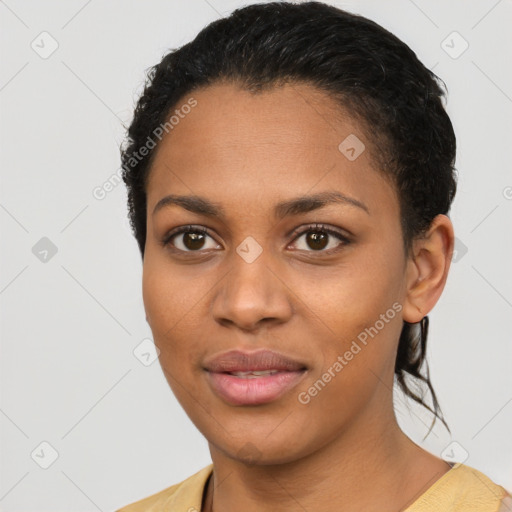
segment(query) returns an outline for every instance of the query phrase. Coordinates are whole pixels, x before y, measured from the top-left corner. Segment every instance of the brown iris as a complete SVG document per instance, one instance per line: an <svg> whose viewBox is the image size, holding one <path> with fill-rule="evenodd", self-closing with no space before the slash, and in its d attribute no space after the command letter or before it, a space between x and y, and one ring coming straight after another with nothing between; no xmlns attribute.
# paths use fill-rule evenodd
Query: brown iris
<svg viewBox="0 0 512 512"><path fill-rule="evenodd" d="M204 244L204 233L196 232L187 232L183 234L183 242L187 249L191 250L195 250L200 249Z"/></svg>
<svg viewBox="0 0 512 512"><path fill-rule="evenodd" d="M319 231L314 232L310 232L306 235L307 237L307 242L309 246L313 249L317 250L325 248L327 244L328 236L330 235Z"/></svg>

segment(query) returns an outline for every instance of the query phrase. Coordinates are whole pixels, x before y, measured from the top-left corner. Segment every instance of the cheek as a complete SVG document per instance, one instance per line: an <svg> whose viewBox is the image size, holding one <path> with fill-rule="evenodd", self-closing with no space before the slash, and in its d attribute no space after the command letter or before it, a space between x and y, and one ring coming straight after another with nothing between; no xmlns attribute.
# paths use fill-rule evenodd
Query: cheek
<svg viewBox="0 0 512 512"><path fill-rule="evenodd" d="M293 287L306 306L305 310L310 309L320 321L328 327L334 337L345 343L376 322L396 302L401 303L403 299L403 285L405 277L403 267L403 262L398 251L387 250L376 245L372 247L368 245L347 258L347 262L335 267L315 269L295 269L293 279ZM395 309L390 312L394 319Z"/></svg>
<svg viewBox="0 0 512 512"><path fill-rule="evenodd" d="M145 255L143 270L142 288L144 305L147 319L153 334L155 343L161 351L161 355L165 361L168 352L180 351L180 341L187 331L194 313L194 307L200 307L201 290L194 279L184 279L182 270L172 268L161 259L150 254Z"/></svg>
<svg viewBox="0 0 512 512"><path fill-rule="evenodd" d="M358 415L372 403L372 414L384 414L389 404L388 400L390 384L394 371L397 341L402 327L401 312L401 304L397 301L393 302L386 292L373 290L373 294L367 294L360 303L353 297L352 303L346 302L344 309L332 309L336 322L332 329L337 336L332 343L323 343L324 354L322 367L317 369L308 381L299 391L300 406L308 416L311 423L304 435L311 429L316 432L325 431L325 421L329 421L332 429L324 435L329 435Z"/></svg>
<svg viewBox="0 0 512 512"><path fill-rule="evenodd" d="M168 331L176 324L187 321L187 314L196 307L200 306L201 298L204 294L205 281L204 274L200 275L192 266L171 265L168 258L164 255L149 248L146 253L144 261L142 287L144 305L150 326L160 333Z"/></svg>
<svg viewBox="0 0 512 512"><path fill-rule="evenodd" d="M329 339L317 345L324 350L324 365L315 374L314 379L320 379L318 386L322 388L322 382L328 382L328 388L318 402L328 409L344 407L349 409L365 402L382 379L386 381L393 372L399 335L402 328L402 318L403 262L398 251L387 251L377 248L361 253L361 257L353 260L350 266L339 268L320 279L316 276L316 292L310 296L309 306L329 329ZM302 276L301 283L308 282ZM306 287L301 292L306 294Z"/></svg>

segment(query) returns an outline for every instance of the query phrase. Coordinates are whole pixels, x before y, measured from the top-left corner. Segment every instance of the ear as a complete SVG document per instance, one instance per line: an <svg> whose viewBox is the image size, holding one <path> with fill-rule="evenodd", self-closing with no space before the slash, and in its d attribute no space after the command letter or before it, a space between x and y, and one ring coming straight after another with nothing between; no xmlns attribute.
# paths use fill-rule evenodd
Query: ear
<svg viewBox="0 0 512 512"><path fill-rule="evenodd" d="M426 234L413 242L412 252L407 263L407 271L406 284L407 288L403 306L403 319L410 323L417 323L430 312L438 300L445 286L451 262L454 246L454 235L453 226L447 215L439 214L433 220Z"/></svg>

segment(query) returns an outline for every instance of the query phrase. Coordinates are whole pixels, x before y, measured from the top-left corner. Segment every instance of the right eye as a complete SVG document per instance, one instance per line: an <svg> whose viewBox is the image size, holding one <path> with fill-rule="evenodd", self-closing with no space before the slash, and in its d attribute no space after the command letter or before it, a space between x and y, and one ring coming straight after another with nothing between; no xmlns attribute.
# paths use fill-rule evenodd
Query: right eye
<svg viewBox="0 0 512 512"><path fill-rule="evenodd" d="M208 250L215 249L220 247L208 233L207 229L201 226L188 225L176 229L167 234L162 242L164 246L172 246L172 248L184 252L199 252L202 250ZM204 245L207 244L208 238L211 240L210 247Z"/></svg>

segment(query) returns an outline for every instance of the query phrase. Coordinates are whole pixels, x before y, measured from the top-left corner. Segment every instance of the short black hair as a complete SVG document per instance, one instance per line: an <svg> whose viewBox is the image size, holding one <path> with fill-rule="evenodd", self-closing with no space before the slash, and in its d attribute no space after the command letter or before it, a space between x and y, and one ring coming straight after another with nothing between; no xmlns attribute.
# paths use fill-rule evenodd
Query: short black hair
<svg viewBox="0 0 512 512"><path fill-rule="evenodd" d="M448 213L456 191L455 153L456 141L452 125L443 104L446 88L441 80L421 63L414 52L402 41L375 22L321 2L312 1L303 3L277 2L249 5L209 24L189 43L164 55L161 61L149 69L143 93L139 99L121 151L123 179L127 187L130 222L142 256L146 239L146 185L157 144L151 137L166 121L174 108L195 90L216 83L232 83L254 93L289 83L309 84L327 93L347 112L358 121L370 144L370 151L377 168L395 185L400 205L400 216L405 252L409 252L413 240L425 233L436 215ZM448 429L429 379L428 365L425 359L428 317L417 324L404 323L400 338L395 368L397 381L404 392L439 417ZM406 373L426 383L432 394L434 411L406 384ZM143 146L152 148L141 157L140 150ZM426 377L419 371L425 362Z"/></svg>

